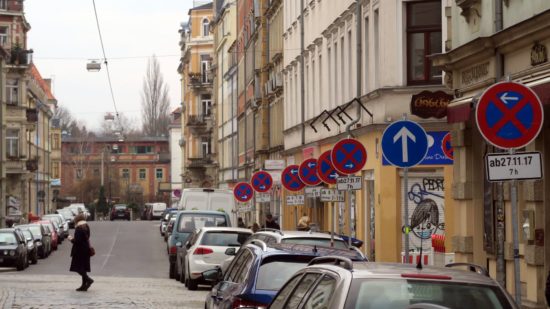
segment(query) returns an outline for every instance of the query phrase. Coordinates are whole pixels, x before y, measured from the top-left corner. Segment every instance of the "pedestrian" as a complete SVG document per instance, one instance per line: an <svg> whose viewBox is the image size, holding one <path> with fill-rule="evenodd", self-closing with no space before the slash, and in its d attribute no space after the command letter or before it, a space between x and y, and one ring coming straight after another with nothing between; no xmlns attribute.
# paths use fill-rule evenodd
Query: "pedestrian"
<svg viewBox="0 0 550 309"><path fill-rule="evenodd" d="M252 227L251 228L251 229L253 232L254 233L258 232L260 229L260 227L258 223L253 223Z"/></svg>
<svg viewBox="0 0 550 309"><path fill-rule="evenodd" d="M549 271L546 282L545 293L546 301L548 306L550 306L550 271Z"/></svg>
<svg viewBox="0 0 550 309"><path fill-rule="evenodd" d="M6 225L7 228L12 228L14 224L14 220L10 218L7 218L5 219Z"/></svg>
<svg viewBox="0 0 550 309"><path fill-rule="evenodd" d="M241 228L245 228L246 226L242 218L240 216L238 219L238 227Z"/></svg>
<svg viewBox="0 0 550 309"><path fill-rule="evenodd" d="M266 217L266 222L265 227L267 228L280 230L280 227L278 223L276 222L271 214L267 214Z"/></svg>
<svg viewBox="0 0 550 309"><path fill-rule="evenodd" d="M72 257L70 271L78 273L82 278L82 285L75 291L87 291L94 281L86 273L91 271L90 266L91 248L89 240L90 236L90 230L85 219L85 214L78 214L74 219L75 228L74 237L69 236L69 240L72 242L71 257Z"/></svg>
<svg viewBox="0 0 550 309"><path fill-rule="evenodd" d="M303 215L300 219L297 226L297 230L302 231L308 231L310 228L310 220L309 215L308 217L306 213L303 213Z"/></svg>

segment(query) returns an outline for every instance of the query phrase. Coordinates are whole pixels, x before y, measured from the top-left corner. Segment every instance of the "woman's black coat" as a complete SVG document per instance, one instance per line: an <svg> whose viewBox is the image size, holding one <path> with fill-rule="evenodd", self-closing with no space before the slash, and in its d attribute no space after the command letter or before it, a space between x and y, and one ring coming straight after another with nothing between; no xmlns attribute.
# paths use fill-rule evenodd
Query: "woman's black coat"
<svg viewBox="0 0 550 309"><path fill-rule="evenodd" d="M90 272L90 249L89 240L90 232L89 228L87 224L83 224L76 227L72 241L73 244L71 252L72 261L71 262L70 271L77 272L77 273L84 272Z"/></svg>

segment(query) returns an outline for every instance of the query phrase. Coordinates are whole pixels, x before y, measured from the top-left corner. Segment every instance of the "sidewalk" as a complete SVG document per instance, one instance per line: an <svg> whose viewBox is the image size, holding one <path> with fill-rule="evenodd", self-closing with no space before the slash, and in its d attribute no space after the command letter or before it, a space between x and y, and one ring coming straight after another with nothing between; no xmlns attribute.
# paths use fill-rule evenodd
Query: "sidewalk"
<svg viewBox="0 0 550 309"><path fill-rule="evenodd" d="M74 290L80 285L80 278L77 274L73 276L67 275L27 275L20 273L8 272L0 272L0 309L17 308L204 308L204 302L207 292L206 290L190 292L180 283L174 280L164 279L134 278L104 277L93 277L95 282L88 292L78 292Z"/></svg>

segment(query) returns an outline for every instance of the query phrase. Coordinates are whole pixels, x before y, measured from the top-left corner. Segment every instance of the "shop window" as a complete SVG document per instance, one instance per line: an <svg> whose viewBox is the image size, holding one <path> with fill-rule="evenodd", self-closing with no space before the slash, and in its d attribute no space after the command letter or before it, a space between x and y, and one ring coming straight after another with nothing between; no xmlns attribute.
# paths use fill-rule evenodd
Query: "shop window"
<svg viewBox="0 0 550 309"><path fill-rule="evenodd" d="M442 42L441 23L442 17L440 1L425 1L423 2L412 2L407 4L407 72L408 84L434 84L441 83L442 77L442 71L433 67L429 55L441 53L442 49Z"/></svg>

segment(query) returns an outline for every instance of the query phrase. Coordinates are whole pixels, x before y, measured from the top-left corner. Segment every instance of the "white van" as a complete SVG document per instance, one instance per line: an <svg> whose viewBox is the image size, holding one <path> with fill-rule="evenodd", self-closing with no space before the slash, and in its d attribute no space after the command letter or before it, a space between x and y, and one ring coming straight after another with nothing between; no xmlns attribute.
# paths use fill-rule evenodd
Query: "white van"
<svg viewBox="0 0 550 309"><path fill-rule="evenodd" d="M147 208L149 206L151 209L151 219L159 219L161 218L164 211L167 207L166 203L160 202L156 202L152 203L147 203L145 204Z"/></svg>
<svg viewBox="0 0 550 309"><path fill-rule="evenodd" d="M236 224L236 219L235 214L236 210L234 196L231 190L204 188L187 188L182 190L181 197L178 206L178 210L204 210L225 212L229 217L232 222L228 225Z"/></svg>

